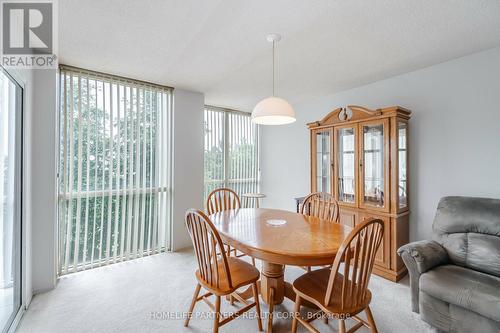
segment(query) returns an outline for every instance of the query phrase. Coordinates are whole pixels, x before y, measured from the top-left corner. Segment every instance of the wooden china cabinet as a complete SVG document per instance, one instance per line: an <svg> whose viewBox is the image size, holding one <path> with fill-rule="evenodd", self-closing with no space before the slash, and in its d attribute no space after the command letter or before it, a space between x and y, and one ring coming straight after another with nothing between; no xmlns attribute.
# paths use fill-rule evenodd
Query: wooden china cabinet
<svg viewBox="0 0 500 333"><path fill-rule="evenodd" d="M398 106L372 110L358 106L347 106L349 107L335 109L319 121L309 123L311 148L311 192L321 191L333 194L340 204L340 223L354 226L369 217L380 218L384 223L384 238L376 257L373 273L396 282L406 274L405 266L397 254L397 249L409 241L408 154L408 127L411 111Z"/></svg>

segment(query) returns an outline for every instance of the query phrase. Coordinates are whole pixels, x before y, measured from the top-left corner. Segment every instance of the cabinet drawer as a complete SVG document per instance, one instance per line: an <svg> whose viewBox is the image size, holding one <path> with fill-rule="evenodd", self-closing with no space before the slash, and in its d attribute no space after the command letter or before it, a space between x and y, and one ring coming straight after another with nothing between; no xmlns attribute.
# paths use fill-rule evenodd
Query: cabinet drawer
<svg viewBox="0 0 500 333"><path fill-rule="evenodd" d="M390 236L391 232L390 223L390 218L388 217L379 216L368 213L359 213L359 218L357 222L358 224L368 218L374 218L381 219L384 224L384 233L382 241L376 255L375 259L375 263L380 266L387 268L390 268L390 241L391 237Z"/></svg>

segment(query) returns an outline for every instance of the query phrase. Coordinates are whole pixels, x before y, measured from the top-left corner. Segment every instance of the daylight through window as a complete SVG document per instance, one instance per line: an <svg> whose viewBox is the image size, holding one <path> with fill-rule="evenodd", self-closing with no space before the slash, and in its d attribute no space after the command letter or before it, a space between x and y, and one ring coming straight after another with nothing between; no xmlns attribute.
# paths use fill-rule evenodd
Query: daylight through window
<svg viewBox="0 0 500 333"><path fill-rule="evenodd" d="M205 199L212 190L223 187L233 188L240 196L245 193L259 192L259 157L258 153L259 137L259 129L257 125L251 122L251 117L249 113L206 106L204 114L204 176L205 182L204 191Z"/></svg>
<svg viewBox="0 0 500 333"><path fill-rule="evenodd" d="M171 196L172 92L169 88L68 67L62 67L60 73L60 151L59 174L59 273L64 274L97 266L135 258L168 250L170 246Z"/></svg>

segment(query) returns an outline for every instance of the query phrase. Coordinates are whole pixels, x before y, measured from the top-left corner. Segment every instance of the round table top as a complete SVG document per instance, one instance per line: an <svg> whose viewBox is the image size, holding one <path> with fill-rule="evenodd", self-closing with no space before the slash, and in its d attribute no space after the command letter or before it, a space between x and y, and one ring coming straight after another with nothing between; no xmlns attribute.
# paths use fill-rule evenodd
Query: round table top
<svg viewBox="0 0 500 333"><path fill-rule="evenodd" d="M326 265L333 263L334 258L342 243L352 229L350 227L317 218L283 210L259 208L244 208L233 210L227 210L211 215L210 219L218 230L224 242L244 253L256 258L272 263L287 265L309 266Z"/></svg>

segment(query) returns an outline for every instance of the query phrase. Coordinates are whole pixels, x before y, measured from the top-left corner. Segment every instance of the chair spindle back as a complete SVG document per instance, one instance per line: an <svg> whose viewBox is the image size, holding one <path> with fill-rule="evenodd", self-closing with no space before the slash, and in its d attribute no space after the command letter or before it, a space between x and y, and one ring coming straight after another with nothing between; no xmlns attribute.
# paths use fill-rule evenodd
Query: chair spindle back
<svg viewBox="0 0 500 333"><path fill-rule="evenodd" d="M189 209L185 215L185 219L186 225L192 240L197 259L200 275L203 280L212 287L219 288L221 279L221 273L225 274L230 288L232 288L232 284L230 271L226 254L224 250L223 243L218 232L213 224L207 216L202 211L194 209ZM221 270L218 269L221 265Z"/></svg>
<svg viewBox="0 0 500 333"><path fill-rule="evenodd" d="M233 209L237 209L241 207L240 199L236 192L231 189L227 188L222 188L212 191L208 196L206 205L207 207L207 211L209 215L225 210Z"/></svg>
<svg viewBox="0 0 500 333"><path fill-rule="evenodd" d="M371 218L355 227L344 241L335 258L332 268L325 297L325 305L327 306L336 300L341 300L341 309L347 309L361 305L365 299L369 281L373 267L377 250L381 243L383 237L384 227L382 220ZM340 276L342 281L337 280ZM343 268L340 266L343 262Z"/></svg>
<svg viewBox="0 0 500 333"><path fill-rule="evenodd" d="M333 196L327 193L323 192L316 192L308 195L303 201L301 208L300 213L305 215L317 217L324 220L328 220L333 221L337 223L339 222L339 208L338 203Z"/></svg>

